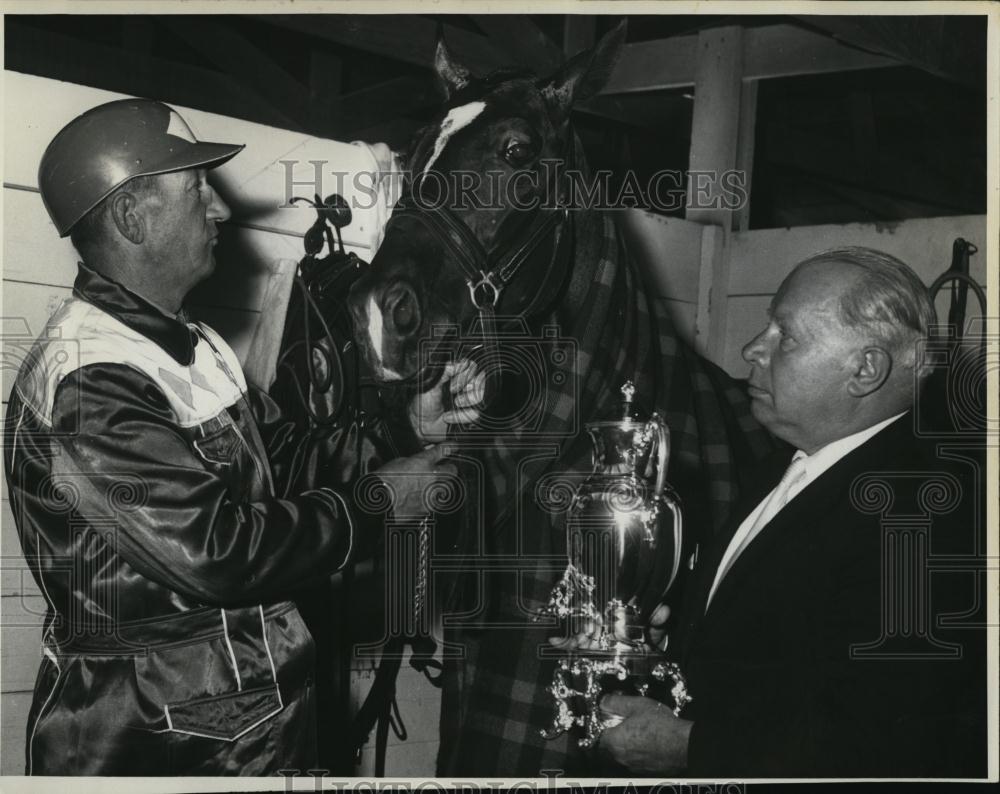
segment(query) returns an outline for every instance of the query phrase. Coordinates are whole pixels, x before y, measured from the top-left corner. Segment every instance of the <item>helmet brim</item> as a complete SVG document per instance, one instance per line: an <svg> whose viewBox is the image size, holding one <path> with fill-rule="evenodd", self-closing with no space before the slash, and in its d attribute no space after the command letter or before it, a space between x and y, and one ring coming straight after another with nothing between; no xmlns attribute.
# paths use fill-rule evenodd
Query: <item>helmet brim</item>
<svg viewBox="0 0 1000 794"><path fill-rule="evenodd" d="M112 186L89 206L81 212L75 220L64 229L58 229L60 237L67 237L75 224L114 192L129 182L139 177L160 175L185 170L198 168L213 169L224 164L245 148L245 144L229 144L213 142L198 141L185 147L180 151L131 175Z"/></svg>

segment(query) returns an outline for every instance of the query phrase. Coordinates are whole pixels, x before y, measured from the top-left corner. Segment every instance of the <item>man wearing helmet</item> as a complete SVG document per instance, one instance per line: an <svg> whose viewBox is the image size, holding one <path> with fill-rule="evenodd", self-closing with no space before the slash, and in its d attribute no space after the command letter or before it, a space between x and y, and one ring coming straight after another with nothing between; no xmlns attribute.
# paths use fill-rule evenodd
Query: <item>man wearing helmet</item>
<svg viewBox="0 0 1000 794"><path fill-rule="evenodd" d="M8 406L4 455L11 502L26 559L47 602L42 661L28 723L27 773L70 775L270 774L313 767L316 753L312 639L287 593L313 578L326 576L371 547L378 534L336 491L319 483L303 493L288 495L292 429L267 395L248 387L234 352L212 328L187 318L181 305L189 290L213 271L218 228L230 211L205 178L208 171L235 156L243 146L197 141L177 112L153 100L123 100L96 107L71 122L51 141L40 164L39 183L46 207L61 236L69 235L83 258L72 296L56 311L19 372ZM380 468L379 473L396 494L396 513L423 513L422 491L442 473L438 447ZM474 380L445 415L436 395L421 395L421 413L439 413L441 423L473 418Z"/></svg>

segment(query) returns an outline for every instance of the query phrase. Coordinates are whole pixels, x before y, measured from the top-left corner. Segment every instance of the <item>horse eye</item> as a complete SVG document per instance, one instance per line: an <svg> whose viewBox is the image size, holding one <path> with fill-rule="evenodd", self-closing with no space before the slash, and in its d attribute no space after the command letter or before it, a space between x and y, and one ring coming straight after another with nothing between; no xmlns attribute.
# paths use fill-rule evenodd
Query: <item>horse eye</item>
<svg viewBox="0 0 1000 794"><path fill-rule="evenodd" d="M512 164L517 165L522 164L530 159L532 155L532 150L530 146L523 142L513 142L507 146L503 157Z"/></svg>

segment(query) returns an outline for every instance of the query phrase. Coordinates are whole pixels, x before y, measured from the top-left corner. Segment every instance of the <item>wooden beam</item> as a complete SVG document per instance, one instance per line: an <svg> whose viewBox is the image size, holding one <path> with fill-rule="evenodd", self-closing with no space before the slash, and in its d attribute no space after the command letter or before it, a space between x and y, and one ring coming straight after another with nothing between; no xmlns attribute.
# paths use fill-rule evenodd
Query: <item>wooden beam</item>
<svg viewBox="0 0 1000 794"><path fill-rule="evenodd" d="M356 131L369 128L420 109L439 104L441 100L435 81L429 75L424 77L404 77L391 80L338 97L333 104L333 111L339 128L347 136L353 135Z"/></svg>
<svg viewBox="0 0 1000 794"><path fill-rule="evenodd" d="M309 61L309 127L323 137L339 138L339 120L333 111L337 98L341 93L342 77L342 58L318 47L313 47L310 52Z"/></svg>
<svg viewBox="0 0 1000 794"><path fill-rule="evenodd" d="M500 50L507 54L512 64L523 66L530 69L539 75L546 76L556 70L563 60L562 52L542 29L524 15L486 14L473 15L473 20L487 35L490 41Z"/></svg>
<svg viewBox="0 0 1000 794"><path fill-rule="evenodd" d="M626 45L606 87L602 93L611 94L670 89L694 85L698 35L688 35L659 40L640 42Z"/></svg>
<svg viewBox="0 0 1000 794"><path fill-rule="evenodd" d="M744 79L761 79L860 70L864 69L896 67L902 65L898 60L880 55L869 53L841 43L830 37L793 25L780 24L749 29L745 30Z"/></svg>
<svg viewBox="0 0 1000 794"><path fill-rule="evenodd" d="M735 169L744 174L745 202L734 211L732 226L733 231L749 231L750 211L750 202L752 194L752 178L756 137L757 96L759 84L759 80L743 80L741 92L737 149Z"/></svg>
<svg viewBox="0 0 1000 794"><path fill-rule="evenodd" d="M258 20L325 39L341 45L375 53L392 59L431 68L437 39L438 25L436 21L417 15L369 15L335 14L331 15L277 15L253 16ZM443 34L450 50L464 64L477 73L485 73L511 63L506 53L496 48L485 36L450 25L443 25Z"/></svg>
<svg viewBox="0 0 1000 794"><path fill-rule="evenodd" d="M596 39L596 19L593 15L577 14L566 14L564 18L563 35L563 55L566 60L584 50L594 46Z"/></svg>
<svg viewBox="0 0 1000 794"><path fill-rule="evenodd" d="M131 95L155 97L163 101L294 130L301 130L299 123L261 99L257 94L229 76L210 70L118 48L86 41L62 34L41 30L17 22L16 17L6 16L5 21L5 68Z"/></svg>
<svg viewBox="0 0 1000 794"><path fill-rule="evenodd" d="M421 122L406 118L396 118L364 129L358 129L351 132L351 137L356 140L374 143L380 142L385 143L393 150L400 151L404 149L417 130L421 126Z"/></svg>
<svg viewBox="0 0 1000 794"><path fill-rule="evenodd" d="M305 126L311 114L308 88L279 65L266 53L229 25L215 22L209 17L191 18L167 15L163 19L168 28L209 60L260 95L267 103L286 115L298 120L300 126Z"/></svg>
<svg viewBox="0 0 1000 794"><path fill-rule="evenodd" d="M356 15L317 16L304 18L300 15L270 15L253 18L283 28L309 34L342 45L431 69L437 37L437 23L424 17L409 15L380 16ZM446 41L455 56L476 73L484 75L499 67L512 65L513 59L500 49L485 36L444 24L443 33ZM585 111L621 121L622 117L596 103ZM367 132L371 123L379 126L377 122L367 121L351 125L351 129L364 128ZM586 30L586 25L580 24L579 29ZM590 20L592 28L593 17L582 17Z"/></svg>
<svg viewBox="0 0 1000 794"><path fill-rule="evenodd" d="M683 124L683 132L678 129L678 134L688 135L689 131L691 98L674 93L664 93L653 97L635 94L599 95L575 106L573 111L606 118L618 122L641 128L654 128L664 132Z"/></svg>
<svg viewBox="0 0 1000 794"><path fill-rule="evenodd" d="M985 81L986 51L986 22L984 16L940 15L879 16L805 16L797 18L804 24L823 30L849 45L885 56L944 78L978 87Z"/></svg>
<svg viewBox="0 0 1000 794"><path fill-rule="evenodd" d="M709 174L711 183L708 190L700 192L693 176L688 194L687 220L710 223L729 229L733 211L722 205L721 174L736 169L742 87L742 28L737 25L704 30L699 35L699 41L689 163L689 171Z"/></svg>
<svg viewBox="0 0 1000 794"><path fill-rule="evenodd" d="M843 44L826 35L790 23L745 29L743 48L744 75L748 80L900 66L900 61ZM328 16L269 15L253 17L258 20L394 59L431 68L438 24L424 17L413 15L332 15ZM694 86L697 34L626 44L621 58L603 94L615 94L680 88ZM475 72L484 73L511 63L509 56L485 36L445 24L443 29L446 40L455 55ZM573 22L575 29L586 31L586 24Z"/></svg>
<svg viewBox="0 0 1000 794"><path fill-rule="evenodd" d="M827 36L792 25L781 24L745 29L743 37L743 74L745 79L767 79L779 77L900 66L899 61L865 52L838 42ZM603 93L610 94L672 89L694 85L698 34L630 44L626 46L620 61Z"/></svg>

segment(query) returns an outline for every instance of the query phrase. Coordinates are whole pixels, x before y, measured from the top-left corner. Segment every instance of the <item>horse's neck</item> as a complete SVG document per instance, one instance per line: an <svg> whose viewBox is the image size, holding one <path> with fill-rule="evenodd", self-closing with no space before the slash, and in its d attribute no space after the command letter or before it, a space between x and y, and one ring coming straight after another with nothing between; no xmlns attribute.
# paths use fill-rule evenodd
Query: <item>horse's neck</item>
<svg viewBox="0 0 1000 794"><path fill-rule="evenodd" d="M605 239L606 231L604 214L593 210L575 210L572 215L572 225L573 238L571 242L570 261L570 269L565 292L556 309L552 319L568 332L583 321L589 294L593 290L595 271L611 244L617 241Z"/></svg>
<svg viewBox="0 0 1000 794"><path fill-rule="evenodd" d="M623 275L618 270L627 264L620 258L618 231L612 219L599 210L581 209L573 211L573 245L571 271L566 294L559 307L558 316L560 324L567 330L576 327L583 328L593 322L606 319L592 314L603 302L594 300L594 292L608 286ZM610 267L613 272L601 271Z"/></svg>

